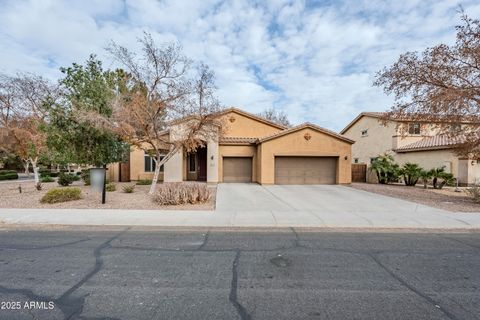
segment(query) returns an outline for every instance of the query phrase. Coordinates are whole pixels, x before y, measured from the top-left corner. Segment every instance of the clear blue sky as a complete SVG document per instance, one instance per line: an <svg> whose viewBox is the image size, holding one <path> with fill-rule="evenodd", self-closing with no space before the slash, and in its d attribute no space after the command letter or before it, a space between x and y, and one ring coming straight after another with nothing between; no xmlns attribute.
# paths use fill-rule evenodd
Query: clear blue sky
<svg viewBox="0 0 480 320"><path fill-rule="evenodd" d="M217 74L218 96L226 106L236 106L255 113L272 106L286 112L293 123L310 121L333 130L339 130L361 111L379 111L388 109L392 101L381 89L372 87L375 72L394 62L400 53L407 51L417 51L441 42L449 44L454 42L454 25L459 22L458 10L460 3L471 17L480 18L480 4L478 0L417 0L385 1L363 0L339 1L286 1L280 0L258 1L176 0L168 1L142 0L52 1L0 0L0 72L12 73L23 71L35 72L54 79L60 76L57 68L86 60L90 53L96 53L109 68L113 63L104 49L111 39L134 50L139 47L136 40L144 30L150 32L158 42L179 41L190 58L208 63Z"/></svg>

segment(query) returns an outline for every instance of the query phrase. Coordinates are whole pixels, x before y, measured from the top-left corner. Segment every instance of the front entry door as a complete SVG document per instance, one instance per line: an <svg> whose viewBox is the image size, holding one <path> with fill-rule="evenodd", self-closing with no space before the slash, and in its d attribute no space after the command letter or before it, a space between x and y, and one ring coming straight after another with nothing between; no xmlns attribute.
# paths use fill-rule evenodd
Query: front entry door
<svg viewBox="0 0 480 320"><path fill-rule="evenodd" d="M198 167L198 172L197 181L206 181L207 179L207 148L203 147L205 148L201 148L197 149Z"/></svg>

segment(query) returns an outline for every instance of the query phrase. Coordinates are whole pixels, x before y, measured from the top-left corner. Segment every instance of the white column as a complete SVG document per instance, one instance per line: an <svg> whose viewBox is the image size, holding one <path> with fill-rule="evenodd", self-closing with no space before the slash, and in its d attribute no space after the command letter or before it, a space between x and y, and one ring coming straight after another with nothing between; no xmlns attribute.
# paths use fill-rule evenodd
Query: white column
<svg viewBox="0 0 480 320"><path fill-rule="evenodd" d="M207 182L210 183L218 183L218 160L219 152L218 141L209 140L208 142L207 140Z"/></svg>

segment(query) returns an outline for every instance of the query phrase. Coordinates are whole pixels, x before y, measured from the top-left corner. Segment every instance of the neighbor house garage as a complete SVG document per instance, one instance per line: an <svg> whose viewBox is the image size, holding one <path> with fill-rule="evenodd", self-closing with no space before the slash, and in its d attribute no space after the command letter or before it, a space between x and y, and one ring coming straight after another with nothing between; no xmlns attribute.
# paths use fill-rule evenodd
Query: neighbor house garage
<svg viewBox="0 0 480 320"><path fill-rule="evenodd" d="M354 141L338 134L310 123L306 123L290 128L283 126L236 108L231 108L217 114L224 132L220 137L205 142L205 147L193 153L186 153L180 150L165 164L160 179L167 182L196 181L235 183L245 183L254 182L262 184L347 184L351 182L351 147ZM124 171L129 173L131 180L147 179L153 175L151 161L143 150L132 148L128 163L129 171L125 170L126 162L120 166ZM175 136L183 120L177 120L165 133ZM120 165L114 163L111 173L119 172ZM117 180L114 175L110 180Z"/></svg>

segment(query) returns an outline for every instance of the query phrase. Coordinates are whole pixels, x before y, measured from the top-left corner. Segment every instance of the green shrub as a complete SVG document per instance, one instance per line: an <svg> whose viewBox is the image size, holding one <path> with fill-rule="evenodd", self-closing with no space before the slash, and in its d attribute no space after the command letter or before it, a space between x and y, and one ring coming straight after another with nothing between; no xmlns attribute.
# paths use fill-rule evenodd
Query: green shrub
<svg viewBox="0 0 480 320"><path fill-rule="evenodd" d="M51 177L58 177L59 176L59 172L50 172L49 175Z"/></svg>
<svg viewBox="0 0 480 320"><path fill-rule="evenodd" d="M76 175L72 174L65 173L61 172L59 175L57 183L62 186L67 186L71 184L75 181L79 179L78 178Z"/></svg>
<svg viewBox="0 0 480 320"><path fill-rule="evenodd" d="M455 181L455 180L454 176L450 173L445 172L445 166L436 168L430 170L431 177L433 178L432 182L434 189L441 189L446 185L452 185Z"/></svg>
<svg viewBox="0 0 480 320"><path fill-rule="evenodd" d="M107 192L111 192L116 191L116 184L112 183L108 183L107 185L106 183L106 190Z"/></svg>
<svg viewBox="0 0 480 320"><path fill-rule="evenodd" d="M3 170L9 172L1 173L0 174L0 180L13 180L18 179L18 175L17 172L8 170Z"/></svg>
<svg viewBox="0 0 480 320"><path fill-rule="evenodd" d="M14 170L0 170L0 175L5 174L9 174L18 173Z"/></svg>
<svg viewBox="0 0 480 320"><path fill-rule="evenodd" d="M40 178L40 181L43 183L47 183L56 181L50 176L48 175L46 176L44 176Z"/></svg>
<svg viewBox="0 0 480 320"><path fill-rule="evenodd" d="M400 171L399 165L394 162L394 156L387 154L383 155L379 155L371 164L369 170L373 171L376 175L380 184L387 184L391 182L397 182L401 172Z"/></svg>
<svg viewBox="0 0 480 320"><path fill-rule="evenodd" d="M126 185L122 187L123 192L126 193L133 193L135 188L135 185Z"/></svg>
<svg viewBox="0 0 480 320"><path fill-rule="evenodd" d="M152 184L152 180L144 179L142 180L138 180L136 183L136 185L150 185Z"/></svg>
<svg viewBox="0 0 480 320"><path fill-rule="evenodd" d="M405 163L401 169L399 171L400 175L404 176L403 177L404 182L406 186L415 186L421 176L423 170L418 164L412 163Z"/></svg>
<svg viewBox="0 0 480 320"><path fill-rule="evenodd" d="M46 194L41 198L40 202L43 203L56 203L69 201L81 199L81 190L78 188L53 188L49 190L48 190Z"/></svg>
<svg viewBox="0 0 480 320"><path fill-rule="evenodd" d="M84 185L89 186L90 184L90 169L83 169L81 172L81 178L84 182Z"/></svg>
<svg viewBox="0 0 480 320"><path fill-rule="evenodd" d="M192 204L203 203L207 201L211 198L211 192L208 188L206 184L192 183L164 183L159 186L158 190L154 196L153 199L155 202L161 205L173 205Z"/></svg>

